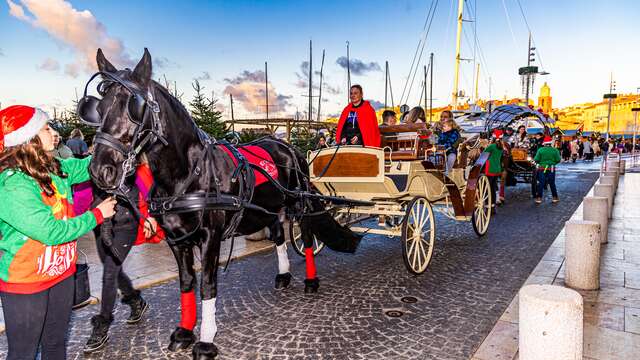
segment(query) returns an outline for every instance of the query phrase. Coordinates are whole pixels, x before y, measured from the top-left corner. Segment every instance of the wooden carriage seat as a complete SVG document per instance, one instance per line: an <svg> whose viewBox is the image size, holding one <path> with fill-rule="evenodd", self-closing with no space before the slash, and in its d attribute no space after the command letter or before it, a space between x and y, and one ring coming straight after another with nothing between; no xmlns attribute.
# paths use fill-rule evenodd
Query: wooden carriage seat
<svg viewBox="0 0 640 360"><path fill-rule="evenodd" d="M385 160L402 160L406 161L417 160L424 160L426 151L430 145L429 140L423 137L430 135L425 123L418 123L414 124L404 124L389 126L380 126L381 138L381 143L383 148L387 147L391 149L391 154L385 151ZM424 135L419 135L419 133Z"/></svg>

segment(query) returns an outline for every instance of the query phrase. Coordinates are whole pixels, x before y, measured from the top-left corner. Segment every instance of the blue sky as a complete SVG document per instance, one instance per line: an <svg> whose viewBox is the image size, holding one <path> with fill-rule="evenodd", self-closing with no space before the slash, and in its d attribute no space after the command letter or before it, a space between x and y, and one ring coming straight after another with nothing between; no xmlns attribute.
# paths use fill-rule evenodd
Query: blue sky
<svg viewBox="0 0 640 360"><path fill-rule="evenodd" d="M97 46L108 48L107 55L118 67L139 60L144 47L148 47L155 61L155 78L166 77L176 83L186 102L192 97L191 81L198 76L207 92L213 91L227 113L229 92L237 98L236 114L243 117L261 116L262 90L256 71L263 70L265 60L269 63L271 102L279 104L280 115L290 115L307 107L306 89L299 86L301 64L309 58L309 40L314 40L313 70L319 70L322 49L326 50L322 112L324 116L338 113L346 102L346 71L335 61L346 53L346 40L350 43L352 60L361 60L370 69L359 75L352 74L352 83L363 84L366 98L384 101L384 63L389 60L394 99L399 102L431 0L321 1L113 1L50 0L45 4L36 0L5 0L0 3L0 101L3 106L19 103L38 105L46 109L67 107L88 78ZM543 81L550 83L555 106L598 100L607 89L610 71L614 74L619 92L635 92L640 85L639 51L636 37L639 33L640 2L630 0L600 1L572 0L520 0L540 55L537 59L551 75L537 78L535 96ZM484 55L479 86L480 97L487 98L489 94L488 77L492 79L491 94L493 98L521 96L521 89L517 69L526 62L527 29L516 0L467 0L465 19L475 18L479 44ZM438 0L435 15L421 62L425 65L429 52L435 53L434 106L449 103L452 90L457 0ZM473 58L473 23L465 23L461 57ZM460 87L470 94L473 90L473 61L463 63ZM420 79L416 79L407 103L416 105L420 97Z"/></svg>

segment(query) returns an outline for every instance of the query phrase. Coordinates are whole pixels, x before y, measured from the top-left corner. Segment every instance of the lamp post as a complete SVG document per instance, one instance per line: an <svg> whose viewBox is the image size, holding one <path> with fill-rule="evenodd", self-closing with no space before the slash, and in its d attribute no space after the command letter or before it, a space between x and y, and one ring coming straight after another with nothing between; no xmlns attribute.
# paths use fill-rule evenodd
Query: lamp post
<svg viewBox="0 0 640 360"><path fill-rule="evenodd" d="M633 135L633 139L632 143L633 147L632 153L635 153L636 147L637 124L637 118L639 110L640 112L640 107L635 107L631 109L634 115L634 122Z"/></svg>
<svg viewBox="0 0 640 360"><path fill-rule="evenodd" d="M529 106L529 94L535 80L535 75L549 75L550 73L543 71L539 72L537 66L532 65L533 62L535 62L535 52L536 48L532 46L532 40L531 33L529 33L528 51L527 66L519 68L518 72L521 78L523 89L525 93L525 106Z"/></svg>
<svg viewBox="0 0 640 360"><path fill-rule="evenodd" d="M609 93L605 94L604 94L603 98L608 100L608 104L607 125L607 131L606 140L608 141L610 137L610 129L611 115L611 111L612 103L613 99L617 98L617 93L616 95L613 91L615 90L616 83L613 79L611 73L610 80L610 84Z"/></svg>

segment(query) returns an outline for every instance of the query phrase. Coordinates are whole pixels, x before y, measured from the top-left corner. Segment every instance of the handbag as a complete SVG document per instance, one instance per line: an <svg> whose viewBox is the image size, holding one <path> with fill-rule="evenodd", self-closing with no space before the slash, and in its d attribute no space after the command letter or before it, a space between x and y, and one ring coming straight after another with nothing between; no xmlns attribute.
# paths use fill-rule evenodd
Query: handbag
<svg viewBox="0 0 640 360"><path fill-rule="evenodd" d="M86 262L82 263L76 263L76 271L74 275L75 288L74 292L74 296L73 309L78 309L90 304L91 300L90 286L89 273L89 267L86 254L84 252L80 251L84 256Z"/></svg>

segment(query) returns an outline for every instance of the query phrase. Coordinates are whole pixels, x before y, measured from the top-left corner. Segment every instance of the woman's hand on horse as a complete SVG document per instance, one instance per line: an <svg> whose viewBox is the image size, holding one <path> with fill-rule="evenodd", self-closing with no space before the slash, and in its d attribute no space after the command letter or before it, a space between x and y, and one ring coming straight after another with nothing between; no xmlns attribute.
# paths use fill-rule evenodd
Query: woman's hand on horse
<svg viewBox="0 0 640 360"><path fill-rule="evenodd" d="M146 238L150 238L154 235L156 234L158 228L158 224L155 218L151 217L145 219L143 232L144 232Z"/></svg>
<svg viewBox="0 0 640 360"><path fill-rule="evenodd" d="M104 218L108 218L112 217L115 213L115 207L117 202L115 198L113 197L109 197L98 205L96 209L99 209L101 213Z"/></svg>

